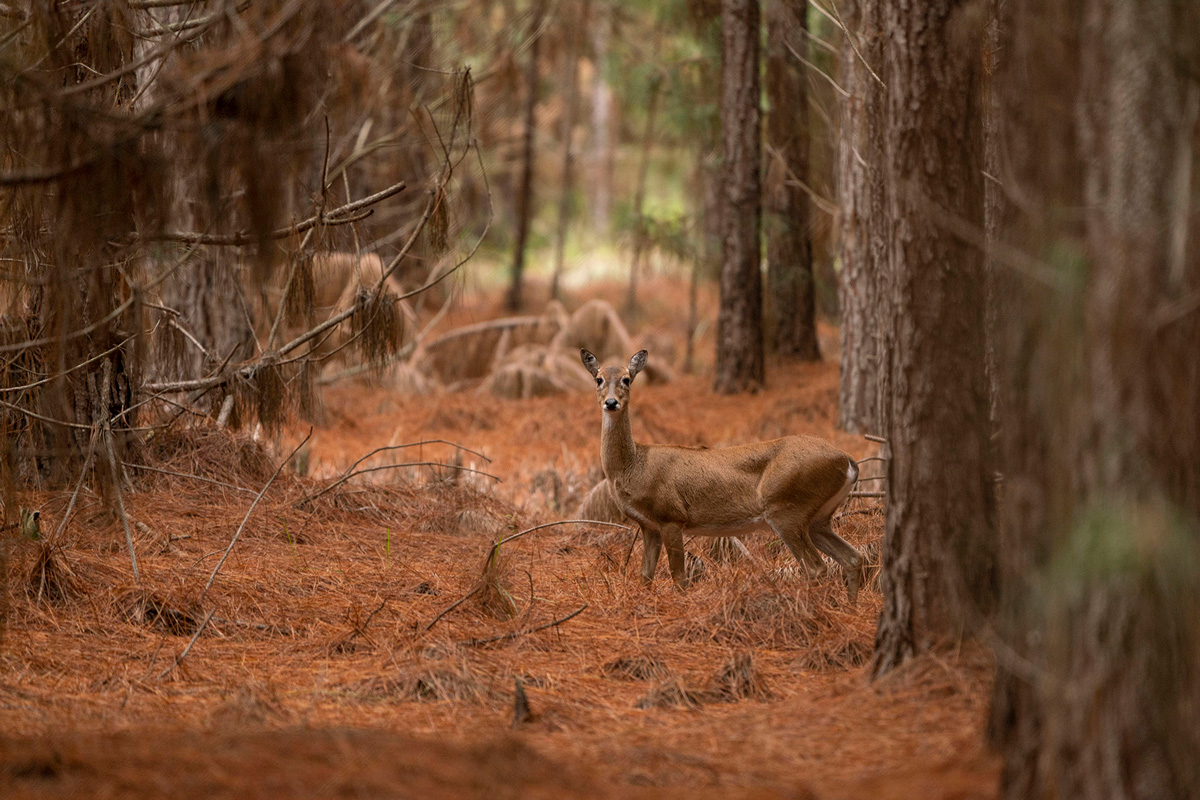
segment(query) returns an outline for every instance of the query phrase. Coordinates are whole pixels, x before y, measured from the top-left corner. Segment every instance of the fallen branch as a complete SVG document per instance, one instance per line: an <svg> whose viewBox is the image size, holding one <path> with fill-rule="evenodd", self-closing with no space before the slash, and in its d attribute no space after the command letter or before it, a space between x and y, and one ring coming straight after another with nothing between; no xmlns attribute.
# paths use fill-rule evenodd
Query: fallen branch
<svg viewBox="0 0 1200 800"><path fill-rule="evenodd" d="M162 671L157 677L160 680L167 676L170 672L180 665L187 656L195 643L215 614L215 607L204 619L181 654L177 656L173 663Z"/></svg>
<svg viewBox="0 0 1200 800"><path fill-rule="evenodd" d="M589 606L586 602L580 608L561 618L535 627L487 638L464 640L456 643L463 646L476 646L514 639L526 635L534 633L560 625L579 615Z"/></svg>
<svg viewBox="0 0 1200 800"><path fill-rule="evenodd" d="M299 506L303 506L312 500L331 490L355 475L354 469L361 463L377 453L385 452L430 444L445 444L480 457L489 464L492 460L484 454L454 442L442 439L428 439L415 442L396 445L382 446L371 451L358 459L344 472L342 477L337 482L317 493L306 497L300 501Z"/></svg>
<svg viewBox="0 0 1200 800"><path fill-rule="evenodd" d="M418 462L405 462L365 468L346 476L323 490L303 499L299 505L303 505L324 495L343 484L351 478L372 472L388 469L425 466L434 467L439 467L481 475L491 478L499 483L503 480L495 475L481 470L443 462L425 461Z"/></svg>
<svg viewBox="0 0 1200 800"><path fill-rule="evenodd" d="M206 477L189 473L180 472L129 462L122 462L125 467L130 468L191 479L212 484L242 492L251 494L255 494L254 490Z"/></svg>
<svg viewBox="0 0 1200 800"><path fill-rule="evenodd" d="M425 626L424 630L429 631L439 620L482 590L483 585L478 583L475 588L440 612Z"/></svg>
<svg viewBox="0 0 1200 800"><path fill-rule="evenodd" d="M308 433L286 458L282 460L255 499L246 514L218 563L214 568L200 596L201 603L239 538L253 512L262 498L285 466L299 450L312 436L314 428L310 427Z"/></svg>

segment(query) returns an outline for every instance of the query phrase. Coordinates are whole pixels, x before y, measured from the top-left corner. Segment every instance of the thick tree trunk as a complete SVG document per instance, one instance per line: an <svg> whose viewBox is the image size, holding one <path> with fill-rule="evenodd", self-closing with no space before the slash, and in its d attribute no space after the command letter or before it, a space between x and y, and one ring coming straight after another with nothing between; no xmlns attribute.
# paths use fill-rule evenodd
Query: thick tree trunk
<svg viewBox="0 0 1200 800"><path fill-rule="evenodd" d="M759 388L764 382L760 233L761 227L761 131L759 57L759 0L722 0L723 65L722 70L722 120L725 200L722 211L722 264L717 338L715 390L724 394Z"/></svg>
<svg viewBox="0 0 1200 800"><path fill-rule="evenodd" d="M886 51L888 200L891 252L890 326L895 335L888 372L894 390L885 409L891 454L881 588L885 599L876 636L873 672L879 676L940 641L957 637L994 603L995 578L988 393L985 373L984 254L980 242L968 243L949 231L944 220L952 216L978 231L983 225L983 153L980 84L984 17L973 12L973 3L956 0L921 0L902 8L887 3L884 20L893 40Z"/></svg>
<svg viewBox="0 0 1200 800"><path fill-rule="evenodd" d="M802 185L809 183L809 153L808 98L806 68L791 51L804 58L808 53L807 28L807 0L768 0L768 43L766 71L767 91L770 108L767 120L768 191L766 195L766 223L769 296L775 324L773 346L780 355L804 361L819 361L821 356L816 334L815 301L812 256L812 213L809 197Z"/></svg>
<svg viewBox="0 0 1200 800"><path fill-rule="evenodd" d="M884 168L886 163L884 118L886 97L882 83L886 70L883 55L883 0L856 0L843 6L848 29L854 32L843 37L841 80L850 97L844 98L838 157L842 270L839 291L842 319L840 425L850 432L882 433L883 405L887 395L886 370L892 334L884 322L889 319L888 256L889 229L886 219Z"/></svg>
<svg viewBox="0 0 1200 800"><path fill-rule="evenodd" d="M533 213L533 182L536 123L536 109L538 94L538 63L540 52L540 26L544 8L540 2L533 12L529 30L530 42L526 72L526 102L524 112L524 127L521 177L516 200L516 234L511 281L507 302L509 310L514 313L521 311L523 300L523 278L526 256L526 246Z"/></svg>
<svg viewBox="0 0 1200 800"><path fill-rule="evenodd" d="M1200 337L1200 257L1197 183L1191 173L1200 91L1200 21L1191 5L1149 0L1081 0L1067 5L1008 0L1004 17L1004 58L999 81L1006 209L996 285L1006 298L998 342L1005 531L1004 600L992 721L993 741L1004 757L1003 792L1007 798L1200 798L1200 633L1195 622L1200 609L1200 367L1194 348ZM1048 254L1033 263L1020 254Z"/></svg>
<svg viewBox="0 0 1200 800"><path fill-rule="evenodd" d="M561 185L555 241L553 274L551 285L551 298L561 299L561 285L564 266L565 248L571 213L571 205L574 186L574 130L578 111L579 65L579 55L581 48L581 40L587 27L591 0L582 0L581 18L571 32L564 72L566 87L566 98L562 126L563 159Z"/></svg>

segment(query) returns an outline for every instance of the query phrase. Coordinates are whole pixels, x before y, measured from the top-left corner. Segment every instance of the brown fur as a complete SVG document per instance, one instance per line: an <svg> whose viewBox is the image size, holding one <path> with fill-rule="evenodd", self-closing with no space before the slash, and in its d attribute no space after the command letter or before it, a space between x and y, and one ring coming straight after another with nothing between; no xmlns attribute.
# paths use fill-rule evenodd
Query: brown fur
<svg viewBox="0 0 1200 800"><path fill-rule="evenodd" d="M829 522L838 502L858 474L853 459L817 436L793 436L740 446L711 449L634 443L629 418L630 385L646 364L646 350L635 354L627 367L601 367L593 354L582 349L582 360L593 376L604 421L602 436L603 469L619 504L630 518L642 525L644 542L643 579L652 581L661 546L665 541L672 578L685 589L683 534L717 536L738 535L770 525L801 564L813 571L825 570L813 544L843 566L852 602L862 582L864 561L860 553L833 532Z"/></svg>

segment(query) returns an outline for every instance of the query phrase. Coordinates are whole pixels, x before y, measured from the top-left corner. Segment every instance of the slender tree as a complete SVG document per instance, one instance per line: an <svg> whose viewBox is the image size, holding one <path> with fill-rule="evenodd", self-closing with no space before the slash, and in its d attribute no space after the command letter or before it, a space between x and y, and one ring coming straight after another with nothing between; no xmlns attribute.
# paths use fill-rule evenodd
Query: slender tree
<svg viewBox="0 0 1200 800"><path fill-rule="evenodd" d="M873 671L877 676L944 639L956 637L994 604L995 578L988 391L985 372L984 257L981 241L968 241L953 232L955 226L983 230L983 148L980 85L985 17L960 0L923 0L906 5L885 4L885 28L893 37L885 52L887 75L887 219L890 236L890 317L885 323L895 334L887 370L893 390L885 405L885 433L891 445L886 532L880 583L885 598L876 636Z"/></svg>
<svg viewBox="0 0 1200 800"><path fill-rule="evenodd" d="M562 177L555 240L551 295L555 299L561 299L561 285L564 266L565 247L571 214L571 204L574 187L574 163L575 159L574 130L578 113L579 65L580 53L590 14L590 0L582 0L579 23L569 27L569 41L563 70L566 87L566 96L561 135L563 150Z"/></svg>
<svg viewBox="0 0 1200 800"><path fill-rule="evenodd" d="M647 104L646 119L641 146L641 152L635 188L633 215L634 219L633 250L630 268L630 277L626 302L626 313L632 319L637 315L637 290L642 261L647 243L648 234L644 212L645 199L656 119L662 87L662 76L657 74L651 80Z"/></svg>
<svg viewBox="0 0 1200 800"><path fill-rule="evenodd" d="M524 109L524 130L522 142L521 171L516 201L516 235L510 288L507 299L509 311L518 312L523 306L523 281L528 237L533 211L533 178L535 157L536 109L538 97L540 42L540 31L544 10L544 0L537 0L531 14L529 29L530 44L528 50L525 77L526 99Z"/></svg>
<svg viewBox="0 0 1200 800"><path fill-rule="evenodd" d="M767 94L770 108L767 118L767 160L768 189L765 202L769 297L775 322L773 348L782 355L804 361L819 361L821 356L817 339L812 254L812 210L806 188L809 178L808 90L804 64L799 60L808 56L807 0L768 0L768 29L766 65Z"/></svg>
<svg viewBox="0 0 1200 800"><path fill-rule="evenodd" d="M760 38L760 0L722 0L722 130L724 161L724 201L722 211L722 262L717 340L715 391L731 393L758 388L764 384L760 231L761 227L761 181Z"/></svg>
<svg viewBox="0 0 1200 800"><path fill-rule="evenodd" d="M1193 174L1200 95L1200 22L1191 4L1140 0L1080 0L1069 5L1007 0L998 91L1004 218L994 253L1000 302L998 349L1001 468L1004 476L1002 602L992 725L993 740L1003 757L1003 794L1009 798L1194 798L1200 796L1200 628L1200 413L1199 306L1200 290L1200 194Z"/></svg>

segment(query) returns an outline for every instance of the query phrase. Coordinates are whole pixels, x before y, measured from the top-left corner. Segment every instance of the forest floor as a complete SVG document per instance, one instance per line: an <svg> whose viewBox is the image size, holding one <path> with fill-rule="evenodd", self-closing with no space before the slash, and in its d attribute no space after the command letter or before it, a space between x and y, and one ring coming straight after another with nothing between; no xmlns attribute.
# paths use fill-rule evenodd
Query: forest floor
<svg viewBox="0 0 1200 800"><path fill-rule="evenodd" d="M500 547L499 567L483 573L496 536L569 517L599 472L600 415L591 392L519 401L461 393L411 397L356 381L331 387L307 453L309 478L285 471L265 495L206 594L204 585L272 470L275 450L215 430L160 434L145 443L143 463L209 480L145 471L125 497L142 577L134 582L121 527L98 496L81 491L72 523L56 537L70 494L26 491L21 505L41 509L42 538L9 548L7 625L0 642L0 796L5 798L126 797L644 797L995 798L999 769L982 736L993 668L977 648L925 657L878 682L865 673L882 598L873 582L850 607L837 570L816 581L797 574L791 557L768 535L747 541L753 560L720 558L702 540L688 543L699 578L686 594L671 585L664 557L652 587L639 580L640 546L625 529L572 525L546 527ZM836 430L838 365L831 358L818 365L771 365L768 389L750 396L717 397L706 374L633 389L634 436L646 441L718 446L800 432L825 436L858 458L871 455L871 443ZM303 503L361 456L378 447L434 439L457 442L492 459L466 453L458 464L499 477L435 467L382 470ZM834 529L876 558L883 527L878 500L854 498ZM454 447L430 444L376 456L377 463L450 461ZM522 683L533 716L514 725L516 681ZM308 429L288 426L277 449L286 454ZM483 303L455 313L458 323L495 314ZM677 327L664 306L648 327ZM832 353L837 331L825 327L822 344Z"/></svg>

